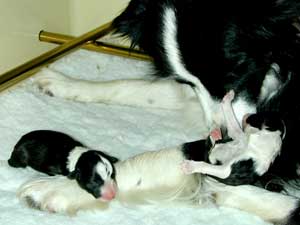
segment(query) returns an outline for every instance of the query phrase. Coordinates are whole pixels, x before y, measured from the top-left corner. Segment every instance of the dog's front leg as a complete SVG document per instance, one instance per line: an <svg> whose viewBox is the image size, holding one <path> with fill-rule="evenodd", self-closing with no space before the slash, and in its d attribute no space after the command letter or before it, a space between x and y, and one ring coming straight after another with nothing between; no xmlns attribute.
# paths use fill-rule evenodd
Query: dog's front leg
<svg viewBox="0 0 300 225"><path fill-rule="evenodd" d="M182 170L185 174L199 173L204 174L205 174L224 179L230 176L231 170L231 166L230 164L226 165L215 165L207 163L208 162L200 161L186 160L181 164Z"/></svg>
<svg viewBox="0 0 300 225"><path fill-rule="evenodd" d="M44 69L39 72L36 83L41 91L49 95L77 101L88 102L96 102L110 104L125 105L143 107L170 109L180 109L184 107L185 103L195 99L195 95L190 86L184 84L180 84L173 80L118 80L101 82L97 81L91 81L75 79L65 76L58 72L48 69Z"/></svg>

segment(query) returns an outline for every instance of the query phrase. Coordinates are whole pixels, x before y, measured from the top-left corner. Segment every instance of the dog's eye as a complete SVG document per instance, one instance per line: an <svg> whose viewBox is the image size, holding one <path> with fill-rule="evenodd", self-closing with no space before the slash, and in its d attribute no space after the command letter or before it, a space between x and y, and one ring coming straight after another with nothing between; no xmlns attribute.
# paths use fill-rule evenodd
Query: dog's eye
<svg viewBox="0 0 300 225"><path fill-rule="evenodd" d="M112 172L111 173L110 165L106 164L105 165L105 170L108 175L109 176L110 176Z"/></svg>
<svg viewBox="0 0 300 225"><path fill-rule="evenodd" d="M106 172L110 178L111 174L112 176L112 171L108 168L106 166Z"/></svg>

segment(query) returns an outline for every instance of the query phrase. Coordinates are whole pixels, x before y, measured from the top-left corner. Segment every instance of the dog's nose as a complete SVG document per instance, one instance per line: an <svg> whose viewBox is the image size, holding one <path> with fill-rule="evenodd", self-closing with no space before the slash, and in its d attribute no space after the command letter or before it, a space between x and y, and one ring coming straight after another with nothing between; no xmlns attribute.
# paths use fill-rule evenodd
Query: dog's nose
<svg viewBox="0 0 300 225"><path fill-rule="evenodd" d="M116 188L117 190L116 184L112 181L107 183L101 188L101 195L100 199L103 201L109 201L115 198L116 194Z"/></svg>
<svg viewBox="0 0 300 225"><path fill-rule="evenodd" d="M117 193L113 190L110 190L106 192L101 195L101 199L106 200L104 201L109 201L113 199L114 199L114 198L116 194Z"/></svg>

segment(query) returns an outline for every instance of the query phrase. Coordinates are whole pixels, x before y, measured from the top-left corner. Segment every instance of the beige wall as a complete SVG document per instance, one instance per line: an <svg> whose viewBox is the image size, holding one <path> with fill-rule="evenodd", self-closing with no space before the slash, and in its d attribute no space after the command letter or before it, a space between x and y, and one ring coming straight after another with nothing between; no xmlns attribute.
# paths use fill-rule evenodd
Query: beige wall
<svg viewBox="0 0 300 225"><path fill-rule="evenodd" d="M109 21L121 12L124 7L128 4L129 0L0 0L0 74L27 61L32 58L37 56L54 47L56 45L40 42L38 40L38 34L40 30L45 30L67 34L78 35L97 27L102 24Z"/></svg>
<svg viewBox="0 0 300 225"><path fill-rule="evenodd" d="M118 15L119 15L123 8L125 8L129 1L130 0L71 0L71 34L75 35L79 35L99 26L100 25L111 20Z"/></svg>
<svg viewBox="0 0 300 225"><path fill-rule="evenodd" d="M53 45L38 42L38 34L40 30L45 29L53 30L66 33L70 32L70 22L69 0L0 0L0 27L1 31L0 36L0 73L12 68L40 54L53 47Z"/></svg>

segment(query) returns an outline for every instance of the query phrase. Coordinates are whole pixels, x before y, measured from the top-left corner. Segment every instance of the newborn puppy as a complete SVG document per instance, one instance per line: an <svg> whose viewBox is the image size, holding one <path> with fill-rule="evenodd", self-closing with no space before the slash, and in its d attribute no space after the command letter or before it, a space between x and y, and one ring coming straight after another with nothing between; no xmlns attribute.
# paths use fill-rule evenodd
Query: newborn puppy
<svg viewBox="0 0 300 225"><path fill-rule="evenodd" d="M258 177L263 175L269 168L269 167L280 152L282 141L285 131L285 127L282 121L273 113L259 113L245 116L243 120L243 131L235 117L231 104L234 97L234 92L230 91L224 98L222 103L222 107L227 127L228 136L232 139L229 141L216 141L215 144L210 151L208 158L210 163L202 161L198 162L190 160L184 162L182 166L183 171L188 174L197 172L213 176L225 184L233 185L250 184L255 182Z"/></svg>
<svg viewBox="0 0 300 225"><path fill-rule="evenodd" d="M40 172L46 173L51 176L56 175L64 175L71 179L76 179L80 187L84 189L95 197L101 200L106 201L113 199L116 193L115 176L115 169L114 164L119 160L116 158L108 155L100 151L94 150L90 150L81 143L66 134L59 132L47 130L37 130L26 134L17 142L11 155L8 164L13 167L20 167L24 168L28 166Z"/></svg>

